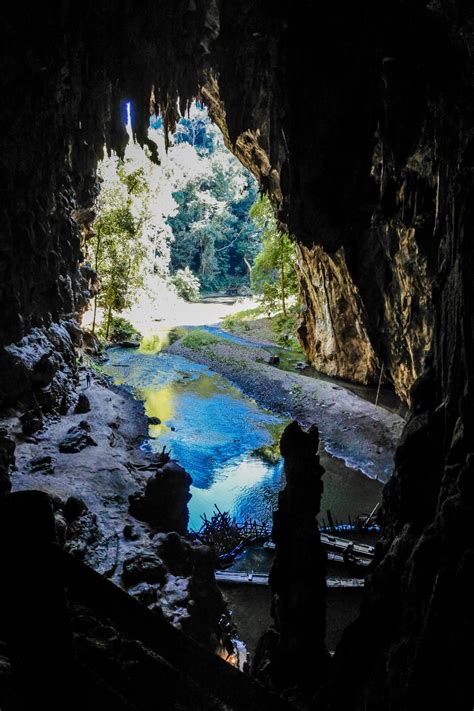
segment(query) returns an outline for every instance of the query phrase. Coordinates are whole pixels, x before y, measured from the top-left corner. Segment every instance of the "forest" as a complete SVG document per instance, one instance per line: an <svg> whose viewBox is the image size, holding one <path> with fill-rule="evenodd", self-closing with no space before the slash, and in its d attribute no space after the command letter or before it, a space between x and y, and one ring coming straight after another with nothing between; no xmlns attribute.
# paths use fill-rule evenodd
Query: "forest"
<svg viewBox="0 0 474 711"><path fill-rule="evenodd" d="M123 161L114 156L105 159L100 166L100 188L92 234L85 246L89 261L99 276L101 288L93 303L92 332L100 322L99 333L108 341L113 335L113 324L122 312L147 294L161 298L169 291L188 301L196 301L207 295L218 293L239 296L255 295L259 300L262 312L287 319L297 299L294 244L290 237L279 230L268 197L259 193L255 178L226 148L221 133L211 120L204 105L196 102L187 116L180 119L167 152L164 148L165 143L161 116L151 120L149 136L160 148L160 164L153 163L148 152L131 141Z"/></svg>

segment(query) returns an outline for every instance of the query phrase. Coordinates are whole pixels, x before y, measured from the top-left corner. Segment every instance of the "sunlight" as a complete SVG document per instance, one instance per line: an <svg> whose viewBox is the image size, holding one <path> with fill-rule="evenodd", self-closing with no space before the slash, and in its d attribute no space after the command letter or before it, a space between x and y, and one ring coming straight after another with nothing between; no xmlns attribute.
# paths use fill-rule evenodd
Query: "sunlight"
<svg viewBox="0 0 474 711"><path fill-rule="evenodd" d="M249 264L260 248L259 230L249 218L249 211L257 195L257 185L253 177L225 146L221 132L211 121L203 104L193 104L188 115L180 119L169 150L165 149L162 117L152 118L148 136L157 146L160 159L159 166L150 160L148 151L133 140L133 104L128 100L122 103L122 113L129 139L123 161L114 155L105 158L99 166L101 185L93 236L86 244L87 258L100 274L102 290L83 317L82 325L94 331L117 312L143 336L161 335L167 329L182 325L203 325L216 322L236 311L255 306L255 301L241 302L238 293L235 300L240 303L213 304L203 303L199 297L233 288L236 292L241 285L249 292ZM116 231L120 224L129 231L121 236ZM152 348L160 348L156 340ZM150 344L143 346L150 351Z"/></svg>
<svg viewBox="0 0 474 711"><path fill-rule="evenodd" d="M148 417L158 417L162 422L162 424L149 426L150 437L157 437L169 430L169 426L166 423L172 420L175 415L174 402L175 398L174 385L170 384L158 390L151 388L145 388L141 390L140 394L145 403L145 411Z"/></svg>
<svg viewBox="0 0 474 711"><path fill-rule="evenodd" d="M130 139L132 139L133 135L132 128L132 119L131 102L127 102L126 105L126 128Z"/></svg>

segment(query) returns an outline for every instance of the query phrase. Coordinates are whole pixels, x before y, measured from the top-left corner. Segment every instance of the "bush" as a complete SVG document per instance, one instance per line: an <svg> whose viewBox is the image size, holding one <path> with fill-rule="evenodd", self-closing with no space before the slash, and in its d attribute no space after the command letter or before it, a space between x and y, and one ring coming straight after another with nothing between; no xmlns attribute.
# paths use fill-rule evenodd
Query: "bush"
<svg viewBox="0 0 474 711"><path fill-rule="evenodd" d="M138 330L128 321L124 317L116 316L111 318L109 334L108 340L111 342L117 342L135 340L137 340L142 337ZM102 339L106 339L106 332L107 324L104 320L98 328L98 334Z"/></svg>
<svg viewBox="0 0 474 711"><path fill-rule="evenodd" d="M276 339L278 344L297 351L301 351L301 346L295 334L300 320L300 316L297 305L287 309L287 316L285 317L280 313L274 318L273 329L276 335Z"/></svg>
<svg viewBox="0 0 474 711"><path fill-rule="evenodd" d="M182 340L182 344L186 347L194 350L213 344L218 343L221 339L210 333L206 331L198 329L195 329L190 331L186 334Z"/></svg>
<svg viewBox="0 0 474 711"><path fill-rule="evenodd" d="M176 289L179 296L180 296L187 301L198 301L200 294L200 280L193 274L187 265L184 269L178 269L172 278L172 282Z"/></svg>

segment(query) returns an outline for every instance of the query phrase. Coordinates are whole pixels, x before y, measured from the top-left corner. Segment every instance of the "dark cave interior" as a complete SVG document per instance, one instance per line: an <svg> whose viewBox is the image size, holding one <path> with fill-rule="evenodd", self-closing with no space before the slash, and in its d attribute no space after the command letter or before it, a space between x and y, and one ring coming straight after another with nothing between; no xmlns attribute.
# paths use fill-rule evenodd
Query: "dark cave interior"
<svg viewBox="0 0 474 711"><path fill-rule="evenodd" d="M344 9L304 0L297 9L290 3L207 0L85 1L2 9L3 41L0 52L2 111L0 163L2 178L0 357L0 407L60 413L70 401L75 375L73 344L82 339L76 320L93 292L94 274L82 264L80 229L87 229L97 188L95 170L104 148L122 154L127 137L120 113L124 98L134 102L136 141L146 144L150 110L161 113L170 130L188 101L201 95L231 150L252 171L270 197L280 220L297 239L305 310L300 332L308 357L321 371L362 382L374 382L382 365L400 398L410 403L412 414L397 449L394 473L384 492L384 527L359 618L346 631L333 659L328 660L324 646L324 574L317 535L312 538L305 563L316 573L316 584L304 578L287 591L287 607L311 604L311 614L292 631L280 596L280 636L270 640L270 660L258 676L273 688L267 692L249 678L211 661L156 622L162 642L157 653L170 660L169 672L143 664L143 694L133 707L117 696L114 708L158 708L145 692L152 688L145 674L158 674L155 692L168 708L287 708L287 702L274 694L292 686L316 709L406 710L435 707L472 710L474 546L474 290L473 286L474 110L474 7L461 0L367 2ZM27 585L24 566L38 567L30 537L42 530L42 501L9 494L8 470L13 456L6 433L0 433L1 549L4 570L21 570L16 583L2 590L2 620L29 609L20 629L39 624L43 636L33 652L37 660L47 651L33 682L38 698L59 683L57 670L67 666L67 656L53 652L68 624L53 632L43 617L49 610L56 621L64 603L50 601L64 583L53 560L37 571L39 592L33 605L24 591L16 600L13 591ZM33 336L55 354L28 364L16 352ZM319 329L321 311L329 311L337 335L338 351L330 351ZM88 583L98 599L106 593L97 579L83 580L72 567L67 573L86 602ZM104 704L114 697L113 682L102 687L93 671L84 677ZM210 696L193 696L193 686L182 670L192 665ZM314 441L296 445L306 452L302 466L316 471ZM127 632L149 639L145 619ZM176 707L170 689L187 686ZM319 481L306 484L318 499ZM28 516L27 530L17 523ZM113 605L132 605L118 598Z"/></svg>

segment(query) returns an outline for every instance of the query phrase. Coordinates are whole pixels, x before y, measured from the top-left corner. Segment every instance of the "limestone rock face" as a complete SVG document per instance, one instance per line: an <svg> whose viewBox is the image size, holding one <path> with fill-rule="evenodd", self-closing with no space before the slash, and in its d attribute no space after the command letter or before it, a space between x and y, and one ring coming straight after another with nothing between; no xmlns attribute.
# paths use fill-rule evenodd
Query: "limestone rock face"
<svg viewBox="0 0 474 711"><path fill-rule="evenodd" d="M48 328L33 328L28 335L17 342L0 349L0 410L16 404L25 409L38 408L45 413L59 414L73 403L76 374L75 353L67 322L51 324Z"/></svg>
<svg viewBox="0 0 474 711"><path fill-rule="evenodd" d="M302 320L298 330L298 336L311 363L320 371L328 375L340 377L353 382L370 383L377 381L380 367L367 332L365 311L360 295L351 278L347 267L343 247L331 256L318 246L308 248L303 245L297 247L301 292L303 304Z"/></svg>

